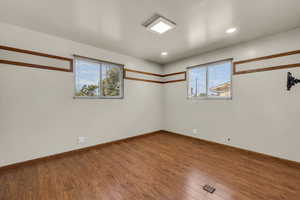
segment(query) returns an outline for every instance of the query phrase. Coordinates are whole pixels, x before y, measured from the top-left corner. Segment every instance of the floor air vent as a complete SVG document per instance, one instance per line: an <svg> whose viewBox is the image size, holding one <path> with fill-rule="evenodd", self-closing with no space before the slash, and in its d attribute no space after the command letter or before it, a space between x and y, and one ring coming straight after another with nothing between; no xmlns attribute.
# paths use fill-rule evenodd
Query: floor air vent
<svg viewBox="0 0 300 200"><path fill-rule="evenodd" d="M204 187L203 185L203 190L204 190L210 193L214 193L216 189L212 186L210 185L205 185Z"/></svg>

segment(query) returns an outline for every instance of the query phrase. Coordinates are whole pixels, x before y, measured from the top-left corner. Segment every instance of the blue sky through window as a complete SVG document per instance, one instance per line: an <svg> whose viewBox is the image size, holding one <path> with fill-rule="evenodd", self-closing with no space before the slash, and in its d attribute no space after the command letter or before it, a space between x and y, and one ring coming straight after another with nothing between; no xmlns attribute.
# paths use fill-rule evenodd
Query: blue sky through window
<svg viewBox="0 0 300 200"><path fill-rule="evenodd" d="M226 96L230 95L231 72L231 62L229 61L227 62L221 62L201 67L197 68L193 68L189 70L189 96L207 96L205 95L212 96ZM208 81L206 81L206 78L208 78ZM223 93L228 92L225 94ZM208 73L207 75L205 74ZM205 93L207 92L208 94Z"/></svg>
<svg viewBox="0 0 300 200"><path fill-rule="evenodd" d="M231 63L227 62L225 62L223 63L211 66L208 67L208 95L217 95L217 93L213 91L213 89L225 83L230 83L231 79Z"/></svg>
<svg viewBox="0 0 300 200"><path fill-rule="evenodd" d="M76 89L77 93L84 85L99 85L100 77L100 64L91 62L83 61L85 60L78 60L80 59L76 60ZM99 95L99 87L96 92L97 95Z"/></svg>

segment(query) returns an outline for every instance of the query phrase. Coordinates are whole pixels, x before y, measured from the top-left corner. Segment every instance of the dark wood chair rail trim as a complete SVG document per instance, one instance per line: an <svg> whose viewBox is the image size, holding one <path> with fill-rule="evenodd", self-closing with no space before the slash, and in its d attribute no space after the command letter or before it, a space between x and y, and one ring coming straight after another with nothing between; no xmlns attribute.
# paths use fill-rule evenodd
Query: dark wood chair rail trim
<svg viewBox="0 0 300 200"><path fill-rule="evenodd" d="M240 61L236 61L235 64L241 64L251 62L263 60L276 58L279 57L287 56L296 54L300 54L300 50L296 50L296 51L285 52L283 53L275 54L267 56L259 57L251 59L244 60Z"/></svg>
<svg viewBox="0 0 300 200"><path fill-rule="evenodd" d="M173 73L162 75L164 77L173 76L187 73L184 71L183 72L179 72Z"/></svg>
<svg viewBox="0 0 300 200"><path fill-rule="evenodd" d="M22 53L34 55L38 56L51 58L56 59L69 61L73 61L73 59L59 56L47 54L39 52L27 50L21 49L5 46L0 45L0 49L4 50L17 52Z"/></svg>
<svg viewBox="0 0 300 200"><path fill-rule="evenodd" d="M187 77L187 73L184 71L185 72L180 72L164 75L167 76L171 76L180 74L184 74L184 78L183 79L173 80L163 82L165 83L170 83L179 82L186 81Z"/></svg>
<svg viewBox="0 0 300 200"><path fill-rule="evenodd" d="M173 76L183 74L185 74L184 70L183 72L179 72L167 74L160 74L152 73L141 71L129 69L125 69L126 71L131 72L143 74L152 76L163 77Z"/></svg>
<svg viewBox="0 0 300 200"><path fill-rule="evenodd" d="M297 64L279 65L281 66L268 67L256 69L248 70L239 71L234 73L234 75L238 75L252 73L258 72L269 71L283 69L293 68L300 67L300 63L295 63Z"/></svg>
<svg viewBox="0 0 300 200"><path fill-rule="evenodd" d="M267 56L259 57L251 59L243 60L234 62L233 65L233 74L236 75L251 73L259 72L276 70L283 69L291 68L300 67L300 63L291 64L275 66L271 67L266 67L257 69L245 70L240 71L236 71L236 66L240 64L248 63L253 62L270 59L287 56L291 55L300 54L300 50L295 50L297 51L293 51L276 54L271 55Z"/></svg>
<svg viewBox="0 0 300 200"><path fill-rule="evenodd" d="M137 81L150 82L162 84L171 83L177 82L186 81L186 73L185 71L181 72L172 73L168 74L159 74L153 73L142 71L134 70L125 68L124 71L124 79L133 80ZM142 74L151 76L162 77L174 76L177 75L184 74L184 79L173 80L167 81L160 81L145 79L138 78L128 77L126 72L130 72Z"/></svg>
<svg viewBox="0 0 300 200"><path fill-rule="evenodd" d="M68 61L70 64L70 68L68 69L61 68L50 66L41 65L28 63L14 61L6 60L0 60L0 63L3 64L15 65L18 66L36 68L50 70L60 71L67 72L73 72L73 59L59 56L47 54L39 52L27 50L16 48L0 45L0 49L10 51L27 54L43 57L51 58L54 59Z"/></svg>
<svg viewBox="0 0 300 200"><path fill-rule="evenodd" d="M58 71L69 72L73 72L69 69L67 69L54 67L42 65L31 64L29 63L20 62L5 60L0 60L0 63L3 64L14 65L24 67L34 68L50 70Z"/></svg>
<svg viewBox="0 0 300 200"><path fill-rule="evenodd" d="M180 79L176 80L172 80L163 82L164 84L168 83L181 82L186 81L186 79Z"/></svg>
<svg viewBox="0 0 300 200"><path fill-rule="evenodd" d="M130 72L131 72L147 75L160 77L164 77L164 75L153 73L141 71L129 69L126 68L125 71Z"/></svg>

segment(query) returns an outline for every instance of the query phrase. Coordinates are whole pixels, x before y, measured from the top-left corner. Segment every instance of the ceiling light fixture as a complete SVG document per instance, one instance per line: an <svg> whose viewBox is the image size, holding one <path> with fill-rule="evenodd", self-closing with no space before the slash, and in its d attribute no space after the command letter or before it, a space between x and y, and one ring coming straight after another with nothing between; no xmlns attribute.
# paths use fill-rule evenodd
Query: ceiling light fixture
<svg viewBox="0 0 300 200"><path fill-rule="evenodd" d="M227 32L228 34L236 32L237 28L233 27L234 28L230 28L226 30L226 34Z"/></svg>
<svg viewBox="0 0 300 200"><path fill-rule="evenodd" d="M157 15L148 20L148 23L144 24L145 27L149 30L156 33L161 34L165 33L170 30L176 27L176 24L170 20L168 20L168 19L158 15Z"/></svg>
<svg viewBox="0 0 300 200"><path fill-rule="evenodd" d="M162 52L161 55L163 56L167 56L168 54L168 52Z"/></svg>

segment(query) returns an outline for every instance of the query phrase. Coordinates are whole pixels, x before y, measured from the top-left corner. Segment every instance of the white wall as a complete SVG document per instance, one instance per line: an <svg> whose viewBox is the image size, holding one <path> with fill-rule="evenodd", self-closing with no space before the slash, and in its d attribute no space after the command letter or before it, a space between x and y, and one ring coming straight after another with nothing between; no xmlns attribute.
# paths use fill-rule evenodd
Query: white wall
<svg viewBox="0 0 300 200"><path fill-rule="evenodd" d="M300 68L285 70L280 70L233 76L233 100L187 100L187 95L186 82L182 82L171 84L165 84L164 89L165 129L171 131L193 136L246 149L296 161L300 161L300 105L299 101L300 97L300 85L293 88L290 92L286 91L286 72L291 71L296 77L300 78ZM164 73L171 73L185 70L186 67L227 58L234 58L235 61L294 50L300 49L300 29L296 29L288 32L237 45L229 48L219 50L166 65L164 68ZM193 134L192 129L198 129L198 134ZM225 141L228 137L232 138L230 142Z"/></svg>
<svg viewBox="0 0 300 200"><path fill-rule="evenodd" d="M300 78L300 69L281 70L233 76L233 100L204 100L200 101L186 100L186 82L167 84L163 86L158 84L125 80L125 100L73 100L74 82L72 73L36 69L0 64L0 166L6 165L97 144L158 130L163 129L243 148L296 161L300 161L299 149L300 145L300 136L297 125L300 112L300 86L294 87L290 92L286 92L286 72L290 71ZM0 45L4 45L38 51L72 58L71 54L77 54L125 64L127 68L159 73L163 72L161 66L138 59L41 33L6 24L0 23ZM300 49L300 28L292 31L204 54L167 65L163 68L165 73L183 71L189 66L232 57L239 60L293 50ZM81 146L76 144L77 136L87 136L87 142ZM198 129L198 134L192 135L192 129ZM226 141L227 137L231 137L231 142Z"/></svg>
<svg viewBox="0 0 300 200"><path fill-rule="evenodd" d="M59 72L0 64L0 166L6 165L88 146L137 135L162 129L163 115L162 86L158 84L125 80L125 98L121 100L87 100L73 99L74 87L73 73ZM71 55L76 54L124 64L128 68L158 73L162 72L161 66L138 59L56 37L6 24L0 23L0 45L4 45L73 58ZM77 136L87 136L87 142L80 146L76 144Z"/></svg>

